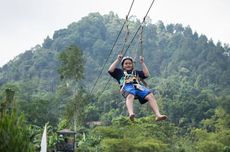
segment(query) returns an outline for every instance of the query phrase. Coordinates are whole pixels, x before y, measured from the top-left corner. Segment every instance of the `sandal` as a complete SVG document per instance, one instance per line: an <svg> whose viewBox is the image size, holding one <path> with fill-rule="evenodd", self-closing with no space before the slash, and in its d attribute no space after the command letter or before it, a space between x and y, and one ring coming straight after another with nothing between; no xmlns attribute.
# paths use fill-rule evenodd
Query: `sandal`
<svg viewBox="0 0 230 152"><path fill-rule="evenodd" d="M156 116L155 121L159 121L166 120L168 117L165 115L160 116L162 117L157 117Z"/></svg>
<svg viewBox="0 0 230 152"><path fill-rule="evenodd" d="M134 122L135 114L131 114L129 117L129 119L133 122Z"/></svg>

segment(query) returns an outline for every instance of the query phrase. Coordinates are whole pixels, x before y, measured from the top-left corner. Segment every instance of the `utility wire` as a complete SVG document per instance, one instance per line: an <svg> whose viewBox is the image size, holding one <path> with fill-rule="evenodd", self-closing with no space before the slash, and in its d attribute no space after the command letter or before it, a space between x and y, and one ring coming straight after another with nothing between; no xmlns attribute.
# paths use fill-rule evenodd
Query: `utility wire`
<svg viewBox="0 0 230 152"><path fill-rule="evenodd" d="M127 16L126 14L126 19L123 24L120 30L114 43L113 44L113 45L105 62L106 63L104 63L99 75L96 80L90 92L91 95L92 93L95 88L98 81L101 76L106 64L107 63L112 52L115 46L122 31L128 19L128 17L131 11L132 7L134 3L134 0L133 0L128 12Z"/></svg>

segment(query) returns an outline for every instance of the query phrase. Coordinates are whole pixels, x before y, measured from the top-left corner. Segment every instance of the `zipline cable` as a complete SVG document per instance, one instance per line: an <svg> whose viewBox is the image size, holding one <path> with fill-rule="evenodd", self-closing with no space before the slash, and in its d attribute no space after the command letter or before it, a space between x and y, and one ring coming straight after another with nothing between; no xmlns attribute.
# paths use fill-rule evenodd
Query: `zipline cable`
<svg viewBox="0 0 230 152"><path fill-rule="evenodd" d="M113 44L113 45L105 62L101 70L99 75L96 80L90 92L91 95L93 91L94 90L96 85L98 81L101 76L106 64L107 63L112 52L115 46L122 31L128 19L128 17L131 11L132 7L134 3L134 0L133 0L128 12L127 16L126 14L126 19L123 24L120 30L114 43Z"/></svg>
<svg viewBox="0 0 230 152"><path fill-rule="evenodd" d="M125 51L124 54L124 56L131 45L135 38L140 29L144 26L145 20L149 12L152 7L153 4L155 0L153 0L145 16L144 17L142 22L135 33L133 37Z"/></svg>
<svg viewBox="0 0 230 152"><path fill-rule="evenodd" d="M120 54L123 54L124 48L125 50L125 46L127 42L129 35L130 34L128 25L127 23L126 30L127 28L126 35L124 41L123 47L122 48L120 52Z"/></svg>
<svg viewBox="0 0 230 152"><path fill-rule="evenodd" d="M140 47L141 55L143 58L143 35L144 27L143 25L141 30L140 37Z"/></svg>
<svg viewBox="0 0 230 152"><path fill-rule="evenodd" d="M143 56L143 25L141 31L141 33L140 31L138 38L139 36L138 42L136 42L136 44L134 46L135 51L133 51L133 53L132 54L134 55L132 55L133 59L134 63L136 63L136 59L138 55L138 50L140 50L140 56Z"/></svg>

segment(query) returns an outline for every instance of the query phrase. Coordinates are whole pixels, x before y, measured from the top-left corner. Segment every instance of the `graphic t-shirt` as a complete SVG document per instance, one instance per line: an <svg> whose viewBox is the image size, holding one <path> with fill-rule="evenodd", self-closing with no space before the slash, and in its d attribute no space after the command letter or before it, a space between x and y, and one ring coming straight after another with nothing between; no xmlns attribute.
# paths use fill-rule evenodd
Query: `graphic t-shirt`
<svg viewBox="0 0 230 152"><path fill-rule="evenodd" d="M118 68L114 68L116 69L112 72L109 71L109 74L115 79L116 79L119 84L121 84L125 81L124 80L125 75L123 70ZM142 79L148 78L144 75L144 72L142 71L136 70L134 71L127 71L128 76L129 75L133 75L131 74L134 73L139 77Z"/></svg>

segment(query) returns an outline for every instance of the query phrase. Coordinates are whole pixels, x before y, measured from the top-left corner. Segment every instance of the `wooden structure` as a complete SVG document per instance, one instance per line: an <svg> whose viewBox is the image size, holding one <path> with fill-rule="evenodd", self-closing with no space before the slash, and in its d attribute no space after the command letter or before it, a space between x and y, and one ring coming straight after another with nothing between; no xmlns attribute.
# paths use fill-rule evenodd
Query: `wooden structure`
<svg viewBox="0 0 230 152"><path fill-rule="evenodd" d="M62 130L57 132L58 140L58 142L56 144L56 152L74 152L75 148L75 134L77 133L68 129L64 129Z"/></svg>

